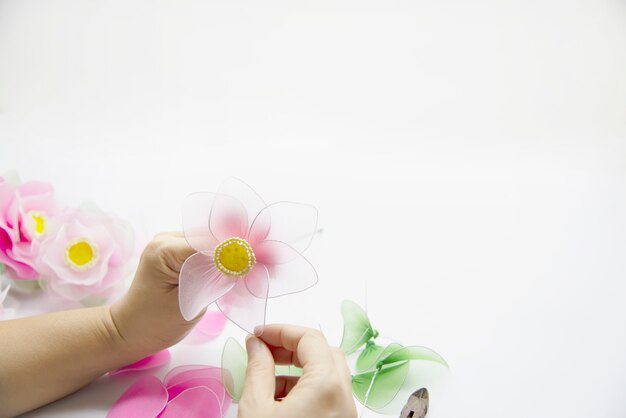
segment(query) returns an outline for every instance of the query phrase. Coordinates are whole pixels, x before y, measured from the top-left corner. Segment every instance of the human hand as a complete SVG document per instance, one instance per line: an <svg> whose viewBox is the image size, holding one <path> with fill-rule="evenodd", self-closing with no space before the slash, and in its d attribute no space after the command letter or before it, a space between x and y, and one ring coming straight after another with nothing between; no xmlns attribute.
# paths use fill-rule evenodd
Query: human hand
<svg viewBox="0 0 626 418"><path fill-rule="evenodd" d="M189 332L202 316L203 312L193 321L185 321L181 314L178 299L178 282L180 269L185 260L196 251L187 244L182 233L160 233L153 238L143 251L132 285L124 297L111 306L110 310L112 318L122 337L127 343L129 349L143 356L154 353L177 343Z"/></svg>
<svg viewBox="0 0 626 418"><path fill-rule="evenodd" d="M337 348L329 346L323 334L317 330L287 325L268 325L260 337L249 336L246 343L249 358L244 389L239 405L238 418L353 418L357 416L355 404L352 396L351 377L343 352ZM303 369L302 377L288 376L275 376L275 364L292 364Z"/></svg>

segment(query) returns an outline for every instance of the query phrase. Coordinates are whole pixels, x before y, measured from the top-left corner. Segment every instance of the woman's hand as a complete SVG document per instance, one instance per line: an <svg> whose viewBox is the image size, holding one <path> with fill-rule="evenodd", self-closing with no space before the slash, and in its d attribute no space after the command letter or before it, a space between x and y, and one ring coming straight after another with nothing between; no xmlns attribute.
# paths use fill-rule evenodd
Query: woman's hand
<svg viewBox="0 0 626 418"><path fill-rule="evenodd" d="M355 418L357 414L352 394L351 377L344 354L337 348L329 346L323 334L316 330L287 325L268 325L260 337L249 336L246 342L249 359L244 390L239 406L238 418L335 418ZM299 377L275 376L275 364L292 364L303 369L303 375Z"/></svg>
<svg viewBox="0 0 626 418"><path fill-rule="evenodd" d="M187 243L182 233L162 233L155 236L144 250L132 285L124 297L111 306L110 311L114 322L123 340L127 342L129 349L144 356L154 353L177 343L193 328L204 312L193 321L188 322L184 320L180 312L178 297L178 282L180 269L185 260L195 252Z"/></svg>
<svg viewBox="0 0 626 418"><path fill-rule="evenodd" d="M126 295L111 307L99 307L69 310L13 320L0 321L0 418L15 416L65 396L77 390L108 371L118 368L176 343L190 331L196 321L187 322L182 318L178 305L178 273L185 259L194 252L180 234L160 234L145 248L132 286Z"/></svg>

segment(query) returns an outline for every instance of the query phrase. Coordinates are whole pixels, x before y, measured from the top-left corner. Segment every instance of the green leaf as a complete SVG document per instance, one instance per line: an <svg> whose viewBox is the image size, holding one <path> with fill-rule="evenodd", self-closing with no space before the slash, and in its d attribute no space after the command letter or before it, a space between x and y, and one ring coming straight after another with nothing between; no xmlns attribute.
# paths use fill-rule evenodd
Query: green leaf
<svg viewBox="0 0 626 418"><path fill-rule="evenodd" d="M426 347L418 346L411 346L405 347L393 351L389 354L385 356L381 356L378 362L387 365L399 362L414 360L418 360L435 362L447 367L449 367L446 361L436 352Z"/></svg>
<svg viewBox="0 0 626 418"><path fill-rule="evenodd" d="M302 369L292 365L276 365L275 368L275 374L278 376L302 376L303 371L302 370Z"/></svg>
<svg viewBox="0 0 626 418"><path fill-rule="evenodd" d="M409 362L403 362L389 366L383 366L380 370L376 369L371 371L353 376L352 383L353 392L358 401L373 411L381 410L393 400L400 390L406 379L409 369Z"/></svg>
<svg viewBox="0 0 626 418"><path fill-rule="evenodd" d="M344 325L343 335L340 347L346 354L350 354L356 351L377 334L372 327L365 311L357 304L348 300L342 301L341 309Z"/></svg>
<svg viewBox="0 0 626 418"><path fill-rule="evenodd" d="M383 408L391 402L402 388L410 369L410 360L436 362L448 368L446 361L438 354L429 348L418 346L403 347L399 344L393 342L385 348L371 344L366 347L357 360L357 368L366 368L367 372L361 373L353 376L352 386L355 397L363 404L370 409L377 411ZM369 389L369 397L367 394Z"/></svg>
<svg viewBox="0 0 626 418"><path fill-rule="evenodd" d="M367 344L364 350L360 354L356 361L355 368L357 372L364 372L371 369L375 366L377 360L384 349L384 347L373 344Z"/></svg>
<svg viewBox="0 0 626 418"><path fill-rule="evenodd" d="M225 344L222 354L222 381L227 392L231 397L235 403L240 401L244 386L248 357L246 351L237 341L229 337Z"/></svg>
<svg viewBox="0 0 626 418"><path fill-rule="evenodd" d="M357 372L362 372L373 369L380 360L397 350L403 348L399 343L393 343L385 347L380 346L373 344L367 344L365 349L361 353L357 359L355 367Z"/></svg>
<svg viewBox="0 0 626 418"><path fill-rule="evenodd" d="M289 365L276 365L275 368L275 374L278 376L289 376L290 374L290 370Z"/></svg>
<svg viewBox="0 0 626 418"><path fill-rule="evenodd" d="M292 365L288 367L290 368L290 376L298 376L298 377L303 375L303 369Z"/></svg>

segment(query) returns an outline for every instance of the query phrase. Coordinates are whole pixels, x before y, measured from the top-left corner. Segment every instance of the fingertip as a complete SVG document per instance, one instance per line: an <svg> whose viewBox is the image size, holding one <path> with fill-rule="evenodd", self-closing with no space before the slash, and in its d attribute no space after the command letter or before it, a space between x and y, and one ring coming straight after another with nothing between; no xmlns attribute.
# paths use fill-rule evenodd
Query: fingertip
<svg viewBox="0 0 626 418"><path fill-rule="evenodd" d="M263 342L253 335L249 335L246 339L245 345L248 356L248 366L246 372L246 378L243 395L245 397L253 396L268 401L273 401L275 378L275 364L269 348Z"/></svg>
<svg viewBox="0 0 626 418"><path fill-rule="evenodd" d="M253 330L254 336L259 337L264 333L266 326L264 325L258 325L260 326L256 326Z"/></svg>
<svg viewBox="0 0 626 418"><path fill-rule="evenodd" d="M259 344L262 342L254 335L248 335L245 341L246 349L249 355L251 355L258 351L260 347L259 348Z"/></svg>
<svg viewBox="0 0 626 418"><path fill-rule="evenodd" d="M245 342L249 363L253 361L258 362L268 363L272 363L272 367L274 366L274 362L273 357L269 348L262 340L253 335L248 335Z"/></svg>

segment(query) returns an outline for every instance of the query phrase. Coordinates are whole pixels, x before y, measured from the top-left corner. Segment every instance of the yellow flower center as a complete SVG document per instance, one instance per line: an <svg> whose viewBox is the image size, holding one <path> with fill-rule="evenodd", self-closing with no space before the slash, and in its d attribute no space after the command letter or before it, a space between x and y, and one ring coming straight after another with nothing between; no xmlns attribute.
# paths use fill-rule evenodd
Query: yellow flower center
<svg viewBox="0 0 626 418"><path fill-rule="evenodd" d="M28 232L32 238L39 238L44 235L46 229L47 217L45 213L38 211L30 211L26 216L26 228Z"/></svg>
<svg viewBox="0 0 626 418"><path fill-rule="evenodd" d="M33 219L35 222L35 232L39 235L44 233L45 227L45 218L42 216L36 215L32 215Z"/></svg>
<svg viewBox="0 0 626 418"><path fill-rule="evenodd" d="M66 260L72 269L79 271L84 271L90 268L97 262L98 256L98 247L84 238L80 238L70 242L66 250Z"/></svg>
<svg viewBox="0 0 626 418"><path fill-rule="evenodd" d="M256 262L254 253L249 243L244 239L233 237L222 241L216 248L214 254L214 262L219 271L226 275L236 277L241 277L247 274L252 268Z"/></svg>

